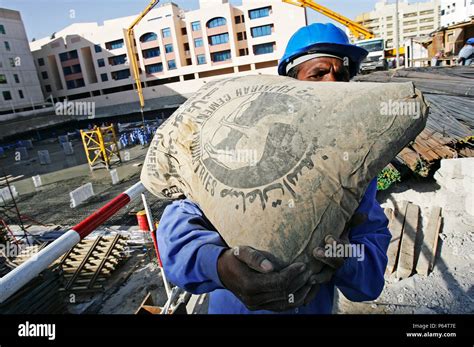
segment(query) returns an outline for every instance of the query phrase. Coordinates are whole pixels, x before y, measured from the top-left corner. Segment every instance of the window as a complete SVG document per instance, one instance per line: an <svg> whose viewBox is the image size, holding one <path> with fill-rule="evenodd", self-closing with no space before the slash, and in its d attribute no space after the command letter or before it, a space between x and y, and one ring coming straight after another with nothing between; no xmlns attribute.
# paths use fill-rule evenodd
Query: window
<svg viewBox="0 0 474 347"><path fill-rule="evenodd" d="M3 91L3 97L5 101L12 100L12 97L10 91Z"/></svg>
<svg viewBox="0 0 474 347"><path fill-rule="evenodd" d="M67 89L73 89L80 88L85 86L84 79L80 78L80 79L66 81L67 87Z"/></svg>
<svg viewBox="0 0 474 347"><path fill-rule="evenodd" d="M98 66L100 67L104 67L105 65L105 60L102 58L101 58L97 60Z"/></svg>
<svg viewBox="0 0 474 347"><path fill-rule="evenodd" d="M71 51L67 52L66 52L59 54L60 60L62 62L78 58L78 54L76 50Z"/></svg>
<svg viewBox="0 0 474 347"><path fill-rule="evenodd" d="M241 16L239 15L237 16L235 16L235 24L240 24L241 22Z"/></svg>
<svg viewBox="0 0 474 347"><path fill-rule="evenodd" d="M420 11L419 15L424 15L433 14L434 12L434 10L423 10L425 11ZM453 3L453 7L455 7L455 3Z"/></svg>
<svg viewBox="0 0 474 347"><path fill-rule="evenodd" d="M42 58L38 58L38 65L40 66L44 66L45 64L44 59Z"/></svg>
<svg viewBox="0 0 474 347"><path fill-rule="evenodd" d="M201 25L199 21L194 21L196 22L192 22L191 25L192 31L200 31L201 29Z"/></svg>
<svg viewBox="0 0 474 347"><path fill-rule="evenodd" d="M206 64L206 58L204 54L200 54L202 55L197 55L197 64L199 65Z"/></svg>
<svg viewBox="0 0 474 347"><path fill-rule="evenodd" d="M9 61L10 67L16 67L15 59L13 58L9 58Z"/></svg>
<svg viewBox="0 0 474 347"><path fill-rule="evenodd" d="M146 59L160 56L160 48L154 48L150 49L144 50L141 52L143 53L143 57Z"/></svg>
<svg viewBox="0 0 474 347"><path fill-rule="evenodd" d="M81 73L82 72L80 64L76 64L76 65L64 67L63 70L64 75L66 76L77 73Z"/></svg>
<svg viewBox="0 0 474 347"><path fill-rule="evenodd" d="M240 41L245 40L247 39L247 35L246 32L238 32L237 35L237 40Z"/></svg>
<svg viewBox="0 0 474 347"><path fill-rule="evenodd" d="M209 28L213 28L221 26L226 25L226 19L222 17L217 17L208 21L207 26Z"/></svg>
<svg viewBox="0 0 474 347"><path fill-rule="evenodd" d="M169 70L176 69L176 64L175 60L169 60L168 63L168 68Z"/></svg>
<svg viewBox="0 0 474 347"><path fill-rule="evenodd" d="M19 96L21 99L24 99L24 95L22 90L18 90Z"/></svg>
<svg viewBox="0 0 474 347"><path fill-rule="evenodd" d="M45 85L45 91L49 93L50 92L52 91L51 86L49 85Z"/></svg>
<svg viewBox="0 0 474 347"><path fill-rule="evenodd" d="M254 54L257 55L272 53L273 53L274 49L274 43L272 42L270 43L261 44L253 46Z"/></svg>
<svg viewBox="0 0 474 347"><path fill-rule="evenodd" d="M158 73L163 71L163 65L162 63L158 63L156 64L146 65L145 68L147 74L149 74Z"/></svg>
<svg viewBox="0 0 474 347"><path fill-rule="evenodd" d="M418 15L417 12L410 12L412 13L407 13L403 15L404 18L415 17Z"/></svg>
<svg viewBox="0 0 474 347"><path fill-rule="evenodd" d="M187 33L187 31L185 27L181 28L181 33L182 35L186 35Z"/></svg>
<svg viewBox="0 0 474 347"><path fill-rule="evenodd" d="M220 62L225 61L231 59L231 54L230 50L225 51L217 52L211 54L211 60L214 62Z"/></svg>
<svg viewBox="0 0 474 347"><path fill-rule="evenodd" d="M152 32L148 32L150 33L146 33L141 36L140 39L141 42L149 42L154 41L158 39L157 34Z"/></svg>
<svg viewBox="0 0 474 347"><path fill-rule="evenodd" d="M108 77L107 73L102 73L101 76L101 81L104 82L108 81Z"/></svg>
<svg viewBox="0 0 474 347"><path fill-rule="evenodd" d="M4 44L6 51L10 51L11 50L9 42L5 41L4 40Z"/></svg>
<svg viewBox="0 0 474 347"><path fill-rule="evenodd" d="M270 16L271 6L269 6L267 7L251 10L249 11L249 15L250 19L254 19Z"/></svg>
<svg viewBox="0 0 474 347"><path fill-rule="evenodd" d="M4 25L0 24L0 34L6 34L5 30Z"/></svg>
<svg viewBox="0 0 474 347"><path fill-rule="evenodd" d="M47 71L43 71L41 72L42 78L43 79L48 79L48 75Z"/></svg>
<svg viewBox="0 0 474 347"><path fill-rule="evenodd" d="M7 82L6 75L2 74L0 74L0 84L7 84Z"/></svg>
<svg viewBox="0 0 474 347"><path fill-rule="evenodd" d="M185 52L189 51L190 50L189 43L184 43L183 47Z"/></svg>
<svg viewBox="0 0 474 347"><path fill-rule="evenodd" d="M248 48L241 48L243 49L239 49L239 56L245 56L249 54Z"/></svg>
<svg viewBox="0 0 474 347"><path fill-rule="evenodd" d="M252 38L270 35L272 34L272 25L265 25L263 26L255 27L251 29Z"/></svg>
<svg viewBox="0 0 474 347"><path fill-rule="evenodd" d="M100 45L96 44L95 43L94 48L96 53L100 53L102 51L102 47Z"/></svg>
<svg viewBox="0 0 474 347"><path fill-rule="evenodd" d="M130 70L128 69L123 69L125 70L121 70L113 72L111 74L113 80L119 80L126 79L130 77Z"/></svg>
<svg viewBox="0 0 474 347"><path fill-rule="evenodd" d="M199 47L203 46L203 39L201 38L195 38L194 41L194 45L195 47Z"/></svg>
<svg viewBox="0 0 474 347"><path fill-rule="evenodd" d="M173 46L172 44L169 44L165 45L165 52L168 53L172 53L173 51Z"/></svg>
<svg viewBox="0 0 474 347"><path fill-rule="evenodd" d="M163 38L171 37L171 31L169 27L167 28L162 29L162 34Z"/></svg>
<svg viewBox="0 0 474 347"><path fill-rule="evenodd" d="M124 45L124 40L122 39L118 39L120 40L111 41L106 43L106 48L109 50L119 49L123 47Z"/></svg>
<svg viewBox="0 0 474 347"><path fill-rule="evenodd" d="M14 74L14 77L15 83L20 83L19 77L18 74Z"/></svg>
<svg viewBox="0 0 474 347"><path fill-rule="evenodd" d="M108 58L108 60L109 64L113 66L118 65L124 64L127 62L127 58L126 54L125 54L117 56L111 57Z"/></svg>
<svg viewBox="0 0 474 347"><path fill-rule="evenodd" d="M229 42L229 34L227 33L223 33L225 34L214 35L209 37L209 43L210 45L214 45L223 44Z"/></svg>

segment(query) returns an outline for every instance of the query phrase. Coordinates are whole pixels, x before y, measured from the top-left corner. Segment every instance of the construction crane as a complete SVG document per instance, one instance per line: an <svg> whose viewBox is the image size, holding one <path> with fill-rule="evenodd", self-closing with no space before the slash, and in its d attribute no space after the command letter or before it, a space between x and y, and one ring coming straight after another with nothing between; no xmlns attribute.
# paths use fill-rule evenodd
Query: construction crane
<svg viewBox="0 0 474 347"><path fill-rule="evenodd" d="M297 6L302 7L308 7L338 22L347 27L351 32L357 39L372 39L376 36L368 29L356 22L323 6L318 4L311 0L282 0L283 2Z"/></svg>
<svg viewBox="0 0 474 347"><path fill-rule="evenodd" d="M135 45L134 29L140 22L159 2L159 0L152 0L148 5L133 22L126 30L125 35L126 43L129 55L130 63L136 86L139 98L140 108L142 118L143 126L145 129L144 108L145 104L140 76L139 63L137 57L137 53Z"/></svg>

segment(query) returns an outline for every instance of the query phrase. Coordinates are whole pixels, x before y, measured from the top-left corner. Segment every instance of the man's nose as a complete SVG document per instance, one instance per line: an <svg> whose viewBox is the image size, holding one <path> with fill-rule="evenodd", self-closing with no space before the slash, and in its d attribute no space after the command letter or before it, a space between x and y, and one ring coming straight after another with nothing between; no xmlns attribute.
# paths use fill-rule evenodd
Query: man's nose
<svg viewBox="0 0 474 347"><path fill-rule="evenodd" d="M338 81L336 75L332 69L331 71L324 75L322 81L325 82L334 82Z"/></svg>

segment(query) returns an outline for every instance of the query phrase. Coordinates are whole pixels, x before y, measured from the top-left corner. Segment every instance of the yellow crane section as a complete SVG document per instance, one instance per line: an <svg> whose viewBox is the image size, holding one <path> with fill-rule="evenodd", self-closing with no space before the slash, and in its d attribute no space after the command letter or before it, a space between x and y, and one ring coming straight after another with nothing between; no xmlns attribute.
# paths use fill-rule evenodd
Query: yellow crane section
<svg viewBox="0 0 474 347"><path fill-rule="evenodd" d="M375 35L368 29L356 22L323 6L318 4L311 0L282 0L283 2L297 6L302 7L308 7L340 23L348 28L354 36L358 39L370 39L375 38Z"/></svg>
<svg viewBox="0 0 474 347"><path fill-rule="evenodd" d="M142 116L143 122L144 123L143 109L145 104L140 76L139 63L137 57L137 53L134 41L134 29L147 14L158 4L159 0L152 0L146 8L140 14L126 30L125 35L126 43L129 55L130 63L138 94Z"/></svg>

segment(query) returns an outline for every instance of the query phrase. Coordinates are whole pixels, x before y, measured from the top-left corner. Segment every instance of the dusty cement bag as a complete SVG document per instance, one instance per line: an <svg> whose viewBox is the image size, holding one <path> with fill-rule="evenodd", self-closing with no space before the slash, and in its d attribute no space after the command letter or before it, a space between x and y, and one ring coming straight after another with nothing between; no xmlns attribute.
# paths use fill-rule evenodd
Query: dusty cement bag
<svg viewBox="0 0 474 347"><path fill-rule="evenodd" d="M222 80L207 84L181 106L157 131L147 155L141 176L142 183L156 196L164 198L177 198L184 195L198 204L229 246L246 245L272 253L286 263L311 259L311 250L322 243L327 234L339 236L356 209L370 182L423 128L426 122L427 108L421 95L411 83L395 84L371 83L326 83L304 82L285 77L273 76L249 76Z"/></svg>

